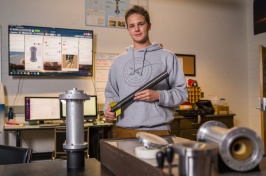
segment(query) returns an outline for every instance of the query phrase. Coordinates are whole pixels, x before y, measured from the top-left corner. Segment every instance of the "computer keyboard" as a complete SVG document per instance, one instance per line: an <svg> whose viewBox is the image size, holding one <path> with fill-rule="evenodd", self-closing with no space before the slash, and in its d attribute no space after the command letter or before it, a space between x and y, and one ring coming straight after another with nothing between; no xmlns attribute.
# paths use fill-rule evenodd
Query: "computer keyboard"
<svg viewBox="0 0 266 176"><path fill-rule="evenodd" d="M61 125L59 123L55 123L47 124L49 123L45 124L39 124L40 127L46 127L57 126Z"/></svg>

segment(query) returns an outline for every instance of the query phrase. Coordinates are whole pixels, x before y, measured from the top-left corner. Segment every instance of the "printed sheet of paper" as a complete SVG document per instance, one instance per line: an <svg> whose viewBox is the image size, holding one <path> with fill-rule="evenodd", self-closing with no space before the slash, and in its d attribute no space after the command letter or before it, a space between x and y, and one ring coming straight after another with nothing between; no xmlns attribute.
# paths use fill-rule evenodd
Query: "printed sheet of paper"
<svg viewBox="0 0 266 176"><path fill-rule="evenodd" d="M119 54L115 53L95 53L95 84L98 101L99 104L104 104L105 102L105 100L104 91L107 83L109 71L112 64L114 60Z"/></svg>
<svg viewBox="0 0 266 176"><path fill-rule="evenodd" d="M146 9L148 9L148 0L99 0L101 1L95 0L85 0L85 24L89 26L93 26L104 27L125 29L126 25L124 17L125 11L134 5L140 5L144 7Z"/></svg>

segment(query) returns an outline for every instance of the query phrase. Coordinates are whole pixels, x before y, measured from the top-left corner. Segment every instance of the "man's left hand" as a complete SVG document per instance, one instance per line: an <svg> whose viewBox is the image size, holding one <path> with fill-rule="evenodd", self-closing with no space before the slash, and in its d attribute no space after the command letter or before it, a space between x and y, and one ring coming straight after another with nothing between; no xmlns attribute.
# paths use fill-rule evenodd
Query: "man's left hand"
<svg viewBox="0 0 266 176"><path fill-rule="evenodd" d="M158 91L155 91L150 89L146 89L148 90L144 90L135 94L134 100L146 101L150 102L154 101L158 101L160 96L160 95Z"/></svg>

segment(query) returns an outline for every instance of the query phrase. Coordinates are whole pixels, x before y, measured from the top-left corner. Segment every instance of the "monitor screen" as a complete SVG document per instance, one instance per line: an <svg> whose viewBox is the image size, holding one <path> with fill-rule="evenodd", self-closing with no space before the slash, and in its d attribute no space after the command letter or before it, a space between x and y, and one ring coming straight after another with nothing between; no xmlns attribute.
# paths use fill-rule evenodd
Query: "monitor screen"
<svg viewBox="0 0 266 176"><path fill-rule="evenodd" d="M98 112L97 111L97 96L95 95L90 95L90 99L89 100L85 100L84 103L84 119L89 120L87 121L92 121L96 119L97 119ZM61 100L60 102L61 106L60 104L61 119L65 119L66 117L66 102L65 100Z"/></svg>
<svg viewBox="0 0 266 176"><path fill-rule="evenodd" d="M48 120L59 120L60 118L60 101L58 97L25 97L25 121L37 120L41 121Z"/></svg>
<svg viewBox="0 0 266 176"><path fill-rule="evenodd" d="M9 45L8 49L9 59L9 75L16 76L93 76L93 30L69 29L46 27L30 26L26 26L8 25Z"/></svg>

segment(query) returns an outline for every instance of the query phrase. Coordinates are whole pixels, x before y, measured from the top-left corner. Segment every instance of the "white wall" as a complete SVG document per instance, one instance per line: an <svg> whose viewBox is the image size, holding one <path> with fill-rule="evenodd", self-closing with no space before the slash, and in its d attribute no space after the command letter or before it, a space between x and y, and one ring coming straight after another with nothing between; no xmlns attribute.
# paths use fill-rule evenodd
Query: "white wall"
<svg viewBox="0 0 266 176"><path fill-rule="evenodd" d="M150 1L150 9L153 20L152 38L159 42L163 43L166 48L178 53L196 54L196 66L197 74L196 79L204 92L206 97L209 95L215 95L219 97L225 97L230 106L230 112L236 114L235 125L249 126L248 107L248 85L247 40L246 5L245 1L237 0L202 0L198 1L174 0L168 0L167 3L161 3L161 1Z"/></svg>
<svg viewBox="0 0 266 176"><path fill-rule="evenodd" d="M255 68L251 66L253 63L247 53L248 49L247 35L251 32L247 23L247 18L252 18L250 13L247 14L247 4L248 0L189 0L149 0L149 9L152 23L151 36L151 41L162 43L164 47L176 53L196 55L196 77L186 77L188 78L197 79L199 85L204 92L206 98L210 95L215 95L218 97L225 97L230 106L230 113L235 113L235 124L248 127L251 123L250 117L257 118L258 113L250 114L251 104L249 100L253 94L251 93L253 88L249 82L252 78L250 74ZM19 79L8 76L7 29L7 24L17 24L47 26L69 28L94 29L95 36L95 52L102 52L119 53L124 51L125 47L132 44L126 30L85 26L84 4L84 0L48 0L44 1L28 0L19 1L13 0L0 0L0 25L2 25L2 77L3 83L6 87L7 99L8 104L12 106L17 90ZM84 90L90 94L94 94L92 82L90 78L77 79L75 78L53 79L35 78L21 78L24 80L19 94L14 105L23 105L23 100L24 96L34 95L53 96L63 92L74 87ZM251 125L252 128L258 129L257 126ZM252 10L249 5L248 12Z"/></svg>

